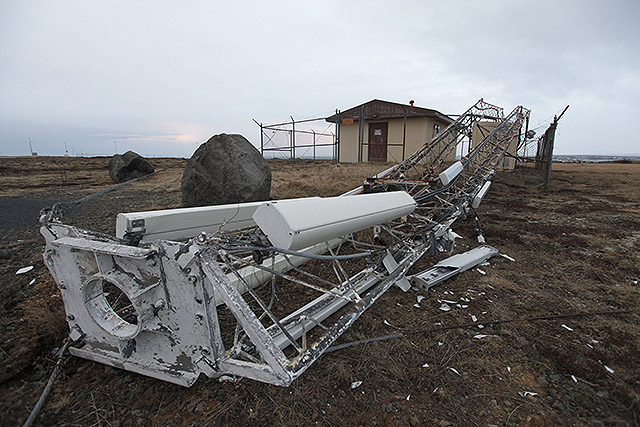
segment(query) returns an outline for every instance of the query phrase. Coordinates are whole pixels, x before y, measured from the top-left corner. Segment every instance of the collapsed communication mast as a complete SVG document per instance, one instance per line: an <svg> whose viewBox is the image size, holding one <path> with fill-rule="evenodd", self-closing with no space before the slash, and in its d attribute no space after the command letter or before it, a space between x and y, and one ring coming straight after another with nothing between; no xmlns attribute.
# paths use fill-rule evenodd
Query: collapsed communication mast
<svg viewBox="0 0 640 427"><path fill-rule="evenodd" d="M69 349L75 355L185 386L191 386L201 373L213 378L232 374L286 387L300 375L394 284L406 291L411 287L405 274L416 261L428 252L451 251L454 241L453 222L473 212L487 192L496 168L512 144L519 144L519 132L530 111L519 106L504 118L502 109L480 100L447 128L404 161L368 180L362 186L335 198L309 198L118 214L115 238L60 223L55 208L43 216L41 231L46 240L45 261L61 291L73 342L77 344ZM487 119L496 125L482 140L471 141L474 128ZM466 141L469 152L450 166L444 163L447 154ZM277 299L288 301L284 309L273 302Z"/></svg>

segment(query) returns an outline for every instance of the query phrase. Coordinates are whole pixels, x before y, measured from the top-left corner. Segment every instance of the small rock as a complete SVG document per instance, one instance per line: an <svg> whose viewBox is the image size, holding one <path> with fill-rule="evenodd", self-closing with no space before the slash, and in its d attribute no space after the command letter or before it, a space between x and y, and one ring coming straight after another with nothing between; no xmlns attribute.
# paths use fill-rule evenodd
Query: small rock
<svg viewBox="0 0 640 427"><path fill-rule="evenodd" d="M339 390L338 393L339 397L343 398L346 397L346 393L342 390Z"/></svg>
<svg viewBox="0 0 640 427"><path fill-rule="evenodd" d="M203 401L201 401L197 403L196 404L193 408L192 413L199 415L203 413L204 409L205 406Z"/></svg>
<svg viewBox="0 0 640 427"><path fill-rule="evenodd" d="M489 405L492 407L496 407L498 404L496 399L492 399L491 401L490 399Z"/></svg>
<svg viewBox="0 0 640 427"><path fill-rule="evenodd" d="M544 387L545 388L549 386L549 383L546 377L544 376L540 376L536 378L536 380L540 386Z"/></svg>
<svg viewBox="0 0 640 427"><path fill-rule="evenodd" d="M409 418L409 421L410 425L415 427L415 426L419 424L420 421L418 417L414 416L413 416Z"/></svg>
<svg viewBox="0 0 640 427"><path fill-rule="evenodd" d="M559 411L563 411L565 410L565 406L563 404L560 400L557 400L553 403L552 408L557 410Z"/></svg>
<svg viewBox="0 0 640 427"><path fill-rule="evenodd" d="M0 259L9 259L11 256L11 252L7 250L3 249L0 249Z"/></svg>
<svg viewBox="0 0 640 427"><path fill-rule="evenodd" d="M561 375L554 374L549 376L550 379L555 382L560 382L562 378Z"/></svg>
<svg viewBox="0 0 640 427"><path fill-rule="evenodd" d="M508 399L507 398L504 402L504 406L506 407L510 407L512 406L512 402Z"/></svg>
<svg viewBox="0 0 640 427"><path fill-rule="evenodd" d="M438 425L442 427L446 427L454 425L452 423L446 420L441 420Z"/></svg>
<svg viewBox="0 0 640 427"><path fill-rule="evenodd" d="M385 410L387 413L391 413L393 411L393 407L392 404L386 404L385 406Z"/></svg>
<svg viewBox="0 0 640 427"><path fill-rule="evenodd" d="M600 391L599 390L596 394L600 397L604 399L610 399L610 395L608 391L604 390Z"/></svg>

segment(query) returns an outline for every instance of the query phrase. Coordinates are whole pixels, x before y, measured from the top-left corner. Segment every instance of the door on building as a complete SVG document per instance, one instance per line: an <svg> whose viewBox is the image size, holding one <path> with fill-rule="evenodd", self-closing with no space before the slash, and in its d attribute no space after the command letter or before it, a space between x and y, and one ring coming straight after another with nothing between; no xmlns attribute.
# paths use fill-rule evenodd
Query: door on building
<svg viewBox="0 0 640 427"><path fill-rule="evenodd" d="M388 124L386 121L381 123L369 123L369 132L368 155L368 161L373 162L387 162L387 146Z"/></svg>

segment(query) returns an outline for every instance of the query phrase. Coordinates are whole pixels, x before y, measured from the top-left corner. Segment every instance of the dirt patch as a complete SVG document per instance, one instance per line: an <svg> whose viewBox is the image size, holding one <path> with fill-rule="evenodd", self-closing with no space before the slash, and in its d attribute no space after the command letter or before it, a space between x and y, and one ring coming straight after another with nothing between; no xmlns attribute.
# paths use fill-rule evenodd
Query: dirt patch
<svg viewBox="0 0 640 427"><path fill-rule="evenodd" d="M287 389L247 380L229 384L202 377L190 390L78 358L69 358L38 420L39 424L120 425L377 425L569 425L580 424L637 425L640 400L640 317L636 314L522 322L529 317L567 313L638 309L640 298L640 164L561 164L553 166L551 192L541 193L539 176L531 169L499 173L478 212L485 225L487 242L516 260L496 257L488 265L465 273L432 290L416 308L416 293L391 289L340 339L341 343L393 333L423 331L406 338L372 343L326 354ZM42 262L43 243L32 216L41 206L56 200L76 200L110 186L106 158L1 158L0 163L0 206L5 224L2 233L7 236L0 266L0 329L4 337L0 346L0 425L15 425L25 421L54 365L52 351L67 333L59 291ZM70 224L113 234L117 212L179 207L182 159L151 159L157 170L175 163L179 166L86 202L67 216ZM319 161L269 161L273 171L272 198L337 195L361 184L363 179L385 169L385 165L340 165ZM472 221L455 224L454 229L465 237L458 245L459 252L475 246ZM440 330L436 328L470 323L473 316L486 327ZM422 258L415 270L433 265L443 256ZM439 311L439 300L456 300L450 312ZM16 276L18 268L34 265L30 272ZM492 320L521 320L490 327ZM361 386L351 389L353 381L363 381Z"/></svg>

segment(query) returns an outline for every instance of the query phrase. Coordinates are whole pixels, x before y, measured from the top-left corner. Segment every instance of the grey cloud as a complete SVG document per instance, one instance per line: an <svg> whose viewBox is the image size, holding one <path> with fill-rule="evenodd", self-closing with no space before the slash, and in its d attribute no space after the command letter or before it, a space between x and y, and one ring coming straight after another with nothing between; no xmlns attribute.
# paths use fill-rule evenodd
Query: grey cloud
<svg viewBox="0 0 640 427"><path fill-rule="evenodd" d="M564 119L560 152L639 151L625 137L631 128L593 129L594 117L639 114L640 77L636 42L639 38L640 2L571 1L557 2L500 1L426 2L255 2L159 2L9 1L0 3L0 152L22 154L26 138L37 134L41 153L62 154L60 141L74 137L85 152L110 154L111 138L120 138L122 149L157 150L157 154L190 155L196 145L216 132L239 132L257 144L259 136L251 117L266 122L322 115L375 98L404 102L414 98L418 104L455 115L481 97L510 109L518 103L532 108L532 123L549 117L569 103L573 106ZM612 135L619 143L602 145L599 141ZM178 139L194 138L189 145Z"/></svg>

